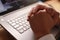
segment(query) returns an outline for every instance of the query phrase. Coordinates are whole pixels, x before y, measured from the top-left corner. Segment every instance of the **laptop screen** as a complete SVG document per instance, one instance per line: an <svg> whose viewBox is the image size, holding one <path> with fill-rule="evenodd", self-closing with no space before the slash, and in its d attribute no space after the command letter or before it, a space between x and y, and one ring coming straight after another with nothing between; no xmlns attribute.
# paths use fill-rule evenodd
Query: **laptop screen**
<svg viewBox="0 0 60 40"><path fill-rule="evenodd" d="M31 4L38 1L39 0L0 0L0 15L3 15L10 12L21 8Z"/></svg>

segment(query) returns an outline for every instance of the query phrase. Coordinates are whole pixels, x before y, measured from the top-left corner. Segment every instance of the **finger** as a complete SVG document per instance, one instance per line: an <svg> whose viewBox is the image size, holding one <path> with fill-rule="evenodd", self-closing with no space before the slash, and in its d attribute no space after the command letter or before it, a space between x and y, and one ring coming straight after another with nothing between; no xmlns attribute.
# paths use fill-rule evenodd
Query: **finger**
<svg viewBox="0 0 60 40"><path fill-rule="evenodd" d="M52 8L46 8L47 13L49 13L52 17L54 15L54 11L57 12Z"/></svg>
<svg viewBox="0 0 60 40"><path fill-rule="evenodd" d="M39 3L36 7L32 8L32 10L30 12L29 16L33 15L31 14L35 14L40 10L42 10L47 8L49 8L43 5L39 5Z"/></svg>
<svg viewBox="0 0 60 40"><path fill-rule="evenodd" d="M44 9L45 6L41 5L38 4L36 7L32 8L32 9L29 14L28 17L29 18L30 18L37 13L37 11Z"/></svg>
<svg viewBox="0 0 60 40"><path fill-rule="evenodd" d="M44 13L45 12L46 14L46 10L44 9L45 10L40 10L35 14L40 14L41 12Z"/></svg>
<svg viewBox="0 0 60 40"><path fill-rule="evenodd" d="M49 8L43 5L39 5L39 4L34 8L33 13L35 14L40 10L42 10L47 8Z"/></svg>
<svg viewBox="0 0 60 40"><path fill-rule="evenodd" d="M49 13L51 15L53 19L55 24L57 24L59 18L59 14L55 9L51 8L47 8L46 10L48 14Z"/></svg>
<svg viewBox="0 0 60 40"><path fill-rule="evenodd" d="M54 22L56 25L59 19L59 13L56 12L53 17Z"/></svg>
<svg viewBox="0 0 60 40"><path fill-rule="evenodd" d="M47 7L43 5L39 5L39 4L31 10L29 14L28 18L30 18L36 14L39 10L47 9L49 7Z"/></svg>

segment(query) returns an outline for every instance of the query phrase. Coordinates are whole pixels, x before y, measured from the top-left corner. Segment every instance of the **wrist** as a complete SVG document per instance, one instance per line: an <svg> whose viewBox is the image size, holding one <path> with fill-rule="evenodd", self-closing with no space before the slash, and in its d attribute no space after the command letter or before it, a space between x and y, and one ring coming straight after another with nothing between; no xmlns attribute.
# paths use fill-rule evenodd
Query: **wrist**
<svg viewBox="0 0 60 40"><path fill-rule="evenodd" d="M50 34L50 32L45 32L43 33L35 33L35 36L36 40L37 40L42 37L48 34Z"/></svg>

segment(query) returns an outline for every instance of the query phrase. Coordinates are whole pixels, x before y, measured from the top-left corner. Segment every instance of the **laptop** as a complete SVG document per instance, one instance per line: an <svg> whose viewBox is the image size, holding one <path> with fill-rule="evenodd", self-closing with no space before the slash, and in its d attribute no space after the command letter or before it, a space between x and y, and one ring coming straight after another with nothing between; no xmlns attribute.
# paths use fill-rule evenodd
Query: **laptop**
<svg viewBox="0 0 60 40"><path fill-rule="evenodd" d="M6 10L0 13L0 23L16 40L34 40L35 38L34 38L34 34L30 26L29 22L27 21L27 16L28 16L30 11L33 7L37 6L37 4L44 4L42 2L34 0L34 2L31 3L27 2L25 3L23 2L23 4L26 4L26 5L21 5L21 4L18 4L20 3L19 0L18 1L17 0L16 1L10 1L10 2L7 1L3 3L4 7L6 7ZM7 7L6 5L8 5ZM19 2L19 3L16 2ZM21 0L20 0L21 1ZM25 0L24 0L25 1ZM27 3L27 4L26 3ZM21 6L20 5L21 5Z"/></svg>

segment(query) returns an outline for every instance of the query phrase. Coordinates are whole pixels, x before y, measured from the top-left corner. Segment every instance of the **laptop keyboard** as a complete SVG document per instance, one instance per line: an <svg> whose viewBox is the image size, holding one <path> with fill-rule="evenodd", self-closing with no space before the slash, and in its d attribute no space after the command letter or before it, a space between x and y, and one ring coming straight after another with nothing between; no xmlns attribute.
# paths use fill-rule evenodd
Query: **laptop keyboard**
<svg viewBox="0 0 60 40"><path fill-rule="evenodd" d="M30 27L28 20L27 22L27 17L28 16L25 15L21 16L11 20L8 20L8 23L21 34L28 30Z"/></svg>

